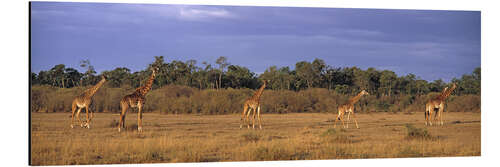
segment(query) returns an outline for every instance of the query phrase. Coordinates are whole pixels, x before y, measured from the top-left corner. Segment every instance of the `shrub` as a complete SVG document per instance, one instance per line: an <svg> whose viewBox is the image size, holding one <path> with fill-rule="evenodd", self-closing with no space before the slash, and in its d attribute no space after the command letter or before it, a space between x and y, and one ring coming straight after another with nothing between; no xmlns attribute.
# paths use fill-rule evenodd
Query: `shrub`
<svg viewBox="0 0 500 167"><path fill-rule="evenodd" d="M326 136L332 136L336 134L336 132L337 134L336 129L332 128L327 129L324 133L323 132L321 136L325 137Z"/></svg>
<svg viewBox="0 0 500 167"><path fill-rule="evenodd" d="M146 96L146 102L142 112L155 112L177 114L228 114L241 113L243 108L243 102L247 99L252 96L255 91L247 88L237 89L230 88L218 90L210 89L200 90L186 86L172 85L167 85L160 88L151 90ZM352 95L347 95L339 94L335 91L322 88L314 88L300 91L278 90L265 90L261 98L261 113L289 113L318 112L337 113L337 106L346 102ZM390 112L423 112L426 103L429 98L433 98L438 93L429 93L429 95L422 95L418 96L410 95L400 95L375 97L375 95L371 95L364 97L354 106L357 113L379 111ZM31 92L31 112L70 112L72 100L89 87L58 88L44 85L42 86L37 85L32 87ZM133 92L133 88L126 86L119 88L110 88L105 85L94 95L93 103L90 109L95 112L120 112L120 101L124 96ZM476 112L480 112L481 102L480 95L463 95L461 96L452 96L447 99L445 110L455 112L464 112L469 111Z"/></svg>
<svg viewBox="0 0 500 167"><path fill-rule="evenodd" d="M415 127L411 124L406 124L405 126L407 130L407 138L410 139L432 139L432 137L428 131L426 130L428 129L419 128Z"/></svg>
<svg viewBox="0 0 500 167"><path fill-rule="evenodd" d="M260 139L260 135L257 134L253 132L249 132L242 135L242 136L245 142L246 141L252 142L256 142Z"/></svg>

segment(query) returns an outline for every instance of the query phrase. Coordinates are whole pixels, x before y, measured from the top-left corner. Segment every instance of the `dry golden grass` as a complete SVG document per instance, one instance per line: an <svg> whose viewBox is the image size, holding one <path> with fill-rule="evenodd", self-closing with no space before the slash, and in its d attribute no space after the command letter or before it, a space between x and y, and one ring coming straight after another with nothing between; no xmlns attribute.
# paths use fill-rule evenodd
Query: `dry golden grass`
<svg viewBox="0 0 500 167"><path fill-rule="evenodd" d="M361 129L356 129L354 123L350 124L349 129L333 128L334 114L315 113L263 114L264 123L263 130L239 129L239 115L162 115L155 113L145 113L143 121L143 134L136 131L137 114L129 112L126 123L128 129L118 134L117 127L118 114L97 113L92 123L91 129L77 128L71 129L69 125L70 113L31 113L31 158L32 165L95 164L182 162L236 161L273 160L299 160L353 158L382 158L444 156L481 156L481 113L475 112L445 113L445 126L424 127L424 114L419 112L414 114L390 113L356 114ZM408 137L407 123L420 130L427 130L431 137L427 138L418 138Z"/></svg>

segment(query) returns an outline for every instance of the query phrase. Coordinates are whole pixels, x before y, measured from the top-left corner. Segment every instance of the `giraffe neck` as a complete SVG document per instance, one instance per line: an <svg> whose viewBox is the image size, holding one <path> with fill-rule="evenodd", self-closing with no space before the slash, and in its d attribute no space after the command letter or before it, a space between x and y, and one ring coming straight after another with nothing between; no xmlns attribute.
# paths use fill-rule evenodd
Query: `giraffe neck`
<svg viewBox="0 0 500 167"><path fill-rule="evenodd" d="M103 78L102 80L97 83L97 84L85 91L86 95L86 96L91 97L95 94L100 87L104 84L106 80Z"/></svg>
<svg viewBox="0 0 500 167"><path fill-rule="evenodd" d="M138 93L142 96L146 95L151 88L154 80L155 78L155 73L154 71L144 86L137 88L136 91Z"/></svg>
<svg viewBox="0 0 500 167"><path fill-rule="evenodd" d="M453 83L453 87L449 89L445 89L438 97L438 99L443 100L444 100L450 96L452 92L456 87L455 83L454 85Z"/></svg>
<svg viewBox="0 0 500 167"><path fill-rule="evenodd" d="M252 97L252 99L257 100L257 102L260 98L260 97L262 94L266 86L266 83L264 83L259 89Z"/></svg>
<svg viewBox="0 0 500 167"><path fill-rule="evenodd" d="M359 101L359 100L362 96L363 95L361 91L360 94L359 92L357 96L356 94L356 96L351 98L349 101L350 104L354 104Z"/></svg>

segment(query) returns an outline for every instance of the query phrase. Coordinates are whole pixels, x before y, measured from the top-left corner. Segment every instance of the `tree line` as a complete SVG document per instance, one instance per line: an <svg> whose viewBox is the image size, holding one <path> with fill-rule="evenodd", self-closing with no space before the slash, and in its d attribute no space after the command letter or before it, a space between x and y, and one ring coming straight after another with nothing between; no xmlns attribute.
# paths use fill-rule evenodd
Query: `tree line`
<svg viewBox="0 0 500 167"><path fill-rule="evenodd" d="M311 88L324 88L340 94L354 94L364 89L377 97L383 96L408 95L425 95L431 92L440 92L447 84L441 79L430 82L411 74L399 76L394 72L389 70L378 70L372 67L365 70L355 67L335 67L328 65L322 59L316 59L311 62L305 61L297 62L293 70L288 67L271 66L259 75L242 66L230 64L226 57L219 57L214 64L203 62L201 67L196 65L196 60L178 61L165 62L164 56L156 56L154 61L146 69L134 72L125 67L118 67L109 71L103 71L98 75L88 59L80 62L80 66L86 70L82 73L61 63L46 71L41 70L38 74L31 72L31 85L48 85L61 88L84 87L96 84L100 78L100 74L108 77L106 86L112 88L132 88L139 87L150 75L149 67L158 67L159 70L152 89L161 88L167 85L176 85L192 87L200 90L209 89L243 88L254 89L259 88L261 79L270 80L267 89L278 90L299 91ZM479 66L469 74L465 74L460 78L454 78L450 81L457 84L457 88L454 93L455 95L480 94L481 90L481 70Z"/></svg>

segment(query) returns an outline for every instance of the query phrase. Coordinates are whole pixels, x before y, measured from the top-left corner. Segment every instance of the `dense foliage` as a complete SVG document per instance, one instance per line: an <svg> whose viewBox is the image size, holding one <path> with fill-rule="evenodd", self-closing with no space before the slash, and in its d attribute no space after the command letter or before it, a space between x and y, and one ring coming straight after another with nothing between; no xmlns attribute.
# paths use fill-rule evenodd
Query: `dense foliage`
<svg viewBox="0 0 500 167"><path fill-rule="evenodd" d="M361 89L366 89L369 93L378 97L382 96L405 95L424 95L430 92L440 92L447 84L441 80L437 80L430 82L419 78L412 74L397 76L395 72L387 70L378 70L372 67L365 70L355 67L347 67L343 68L328 66L322 59L316 59L312 62L302 61L296 63L294 70L287 67L281 67L271 66L263 73L259 75L242 66L231 65L225 57L218 58L214 65L203 61L203 67L198 67L195 60L165 62L163 56L158 56L146 69L132 73L130 69L121 66L110 71L104 71L99 74L108 76L107 86L111 88L134 88L140 86L150 75L149 67L155 66L160 69L152 89L156 89L170 84L179 85L202 89L244 88L257 89L260 85L259 79L271 80L267 89L299 91L311 88L325 88L340 94L352 94L357 92ZM56 65L48 71L41 71L37 74L31 72L31 79L32 85L48 85L61 88L84 87L97 83L99 78L89 60L81 61L81 67L88 69L83 74L72 68L68 68L62 64ZM460 78L454 78L452 82L457 83L458 87L454 94L458 95L469 94L480 94L481 76L481 70L478 66L470 75L465 74Z"/></svg>

